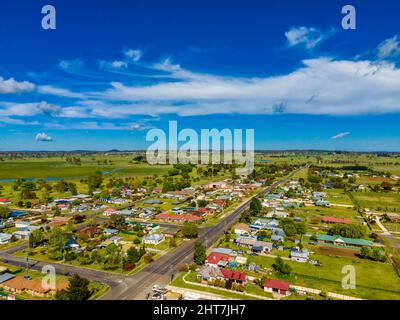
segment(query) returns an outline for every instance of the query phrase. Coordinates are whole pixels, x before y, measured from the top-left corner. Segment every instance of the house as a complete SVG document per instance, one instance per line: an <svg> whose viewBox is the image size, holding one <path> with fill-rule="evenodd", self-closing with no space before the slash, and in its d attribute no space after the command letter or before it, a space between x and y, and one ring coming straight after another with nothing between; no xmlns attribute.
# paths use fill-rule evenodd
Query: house
<svg viewBox="0 0 400 320"><path fill-rule="evenodd" d="M267 253L271 252L273 248L273 244L269 242L259 241L255 241L252 247L251 248L252 251L255 252L263 253Z"/></svg>
<svg viewBox="0 0 400 320"><path fill-rule="evenodd" d="M185 214L179 215L175 215L163 213L159 214L154 218L168 221L181 222L196 222L201 220L203 218L193 215L183 215Z"/></svg>
<svg viewBox="0 0 400 320"><path fill-rule="evenodd" d="M328 217L324 217L320 220L325 223L331 223L335 224L337 223L344 224L348 224L352 222L351 220L343 218Z"/></svg>
<svg viewBox="0 0 400 320"><path fill-rule="evenodd" d="M271 252L273 247L272 243L269 242L259 241L257 239L247 238L235 238L235 243L240 246L249 248L250 249L254 252L259 252L266 253Z"/></svg>
<svg viewBox="0 0 400 320"><path fill-rule="evenodd" d="M319 199L317 200L316 200L314 204L317 206L328 207L330 206L330 202L325 200Z"/></svg>
<svg viewBox="0 0 400 320"><path fill-rule="evenodd" d="M251 234L251 230L249 226L247 224L241 223L239 223L234 226L234 231L236 235L241 235L239 236L245 235L249 235Z"/></svg>
<svg viewBox="0 0 400 320"><path fill-rule="evenodd" d="M0 198L0 205L9 205L11 204L11 200L7 198Z"/></svg>
<svg viewBox="0 0 400 320"><path fill-rule="evenodd" d="M289 214L288 213L283 211L274 210L272 211L267 213L266 217L269 218L285 218L289 217Z"/></svg>
<svg viewBox="0 0 400 320"><path fill-rule="evenodd" d="M115 214L127 216L127 217L132 216L133 213L132 210L126 209L122 210L119 210L115 212Z"/></svg>
<svg viewBox="0 0 400 320"><path fill-rule="evenodd" d="M59 281L56 284L56 288L53 289L42 286L42 279L36 279L28 280L21 276L16 276L11 279L4 282L0 285L7 291L18 294L25 293L30 294L28 295L43 297L47 297L54 293L58 290L67 289L69 285L69 282L65 280Z"/></svg>
<svg viewBox="0 0 400 320"><path fill-rule="evenodd" d="M103 230L103 234L108 235L116 235L120 232L116 229L106 228Z"/></svg>
<svg viewBox="0 0 400 320"><path fill-rule="evenodd" d="M207 256L206 261L206 265L211 266L216 266L223 267L227 266L230 261L230 259L229 255L220 253L215 253L213 252Z"/></svg>
<svg viewBox="0 0 400 320"><path fill-rule="evenodd" d="M203 185L203 188L206 189L221 189L226 188L227 184L225 181L221 181L223 182L210 182L206 184Z"/></svg>
<svg viewBox="0 0 400 320"><path fill-rule="evenodd" d="M222 268L220 270L224 278L227 282L227 288L231 288L230 287L232 283L241 284L245 284L247 281L247 276L245 273L234 270L230 270Z"/></svg>
<svg viewBox="0 0 400 320"><path fill-rule="evenodd" d="M98 227L96 226L89 226L84 228L79 231L79 234L88 236L90 238L94 237L98 231Z"/></svg>
<svg viewBox="0 0 400 320"><path fill-rule="evenodd" d="M6 272L1 274L0 275L0 287L1 285L1 284L9 280L14 278L15 276L16 275Z"/></svg>
<svg viewBox="0 0 400 320"><path fill-rule="evenodd" d="M237 255L238 254L231 249L229 248L215 248L211 250L213 251L211 252L216 253L225 254L232 258L235 258Z"/></svg>
<svg viewBox="0 0 400 320"><path fill-rule="evenodd" d="M50 223L47 225L51 228L62 226L67 224L70 218L66 217L54 217Z"/></svg>
<svg viewBox="0 0 400 320"><path fill-rule="evenodd" d="M265 292L276 293L280 295L281 296L289 296L290 294L290 284L287 282L279 280L271 279L267 279L264 284L264 290Z"/></svg>
<svg viewBox="0 0 400 320"><path fill-rule="evenodd" d="M144 201L143 200L143 204L152 205L158 205L163 204L163 202L157 199L148 199Z"/></svg>
<svg viewBox="0 0 400 320"><path fill-rule="evenodd" d="M103 213L103 215L107 216L111 216L111 215L116 213L117 210L113 208L107 208Z"/></svg>
<svg viewBox="0 0 400 320"><path fill-rule="evenodd" d="M19 221L15 222L15 227L19 229L24 228L31 226L32 223L27 221Z"/></svg>
<svg viewBox="0 0 400 320"><path fill-rule="evenodd" d="M235 260L236 263L245 265L245 263L246 265L248 260L247 257L241 256L237 256Z"/></svg>
<svg viewBox="0 0 400 320"><path fill-rule="evenodd" d="M28 240L29 240L29 239L31 232L32 231L22 230L18 230L20 231L16 231L11 234L17 238L17 239Z"/></svg>
<svg viewBox="0 0 400 320"><path fill-rule="evenodd" d="M256 230L268 229L272 229L278 227L279 225L279 221L275 219L256 219L250 226L250 228Z"/></svg>
<svg viewBox="0 0 400 320"><path fill-rule="evenodd" d="M200 280L207 281L222 280L224 279L222 272L221 272L219 267L215 266L207 265L205 265L198 271L197 276Z"/></svg>
<svg viewBox="0 0 400 320"><path fill-rule="evenodd" d="M400 215L393 213L385 213L385 217L391 222L395 222L400 223Z"/></svg>
<svg viewBox="0 0 400 320"><path fill-rule="evenodd" d="M327 197L327 194L324 192L313 192L312 197L312 198L317 199L322 199Z"/></svg>
<svg viewBox="0 0 400 320"><path fill-rule="evenodd" d="M373 245L373 242L369 241L370 240L358 239L347 238L337 235L332 235L334 236L328 235L318 235L317 238L318 243L328 243L340 246L348 246L365 247L363 246L369 247Z"/></svg>
<svg viewBox="0 0 400 320"><path fill-rule="evenodd" d="M290 256L291 260L299 262L307 262L309 259L309 252L306 250L300 251L296 250L292 250L290 253Z"/></svg>
<svg viewBox="0 0 400 320"><path fill-rule="evenodd" d="M164 234L151 234L143 237L143 243L153 245L158 245L164 241L165 239L165 238Z"/></svg>
<svg viewBox="0 0 400 320"><path fill-rule="evenodd" d="M79 249L80 247L79 243L76 240L73 236L69 236L67 240L67 243L66 248L71 249Z"/></svg>
<svg viewBox="0 0 400 320"><path fill-rule="evenodd" d="M12 237L12 235L10 234L4 233L0 233L0 245L3 245L9 243Z"/></svg>
<svg viewBox="0 0 400 320"><path fill-rule="evenodd" d="M119 244L121 242L122 238L118 236L112 236L112 237L108 239L108 241L115 244Z"/></svg>
<svg viewBox="0 0 400 320"><path fill-rule="evenodd" d="M284 242L286 234L282 228L273 228L272 230L271 241L276 242Z"/></svg>

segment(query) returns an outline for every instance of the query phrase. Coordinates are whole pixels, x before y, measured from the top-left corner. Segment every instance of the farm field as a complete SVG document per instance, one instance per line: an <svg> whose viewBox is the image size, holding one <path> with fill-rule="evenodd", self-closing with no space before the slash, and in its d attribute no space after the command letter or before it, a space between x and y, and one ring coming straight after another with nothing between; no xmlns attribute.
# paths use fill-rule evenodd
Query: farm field
<svg viewBox="0 0 400 320"><path fill-rule="evenodd" d="M353 192L352 194L358 202L362 208L368 208L372 210L383 211L400 211L400 194L392 192L388 193L382 192L376 193L378 192Z"/></svg>

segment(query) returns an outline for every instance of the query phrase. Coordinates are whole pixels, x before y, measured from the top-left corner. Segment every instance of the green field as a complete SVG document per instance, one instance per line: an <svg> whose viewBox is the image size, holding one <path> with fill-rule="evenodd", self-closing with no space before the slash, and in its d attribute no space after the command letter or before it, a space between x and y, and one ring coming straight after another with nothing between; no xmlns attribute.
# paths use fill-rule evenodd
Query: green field
<svg viewBox="0 0 400 320"><path fill-rule="evenodd" d="M380 193L374 192L353 192L352 194L358 202L362 208L368 208L373 210L386 211L400 211L400 194L392 192L378 192Z"/></svg>

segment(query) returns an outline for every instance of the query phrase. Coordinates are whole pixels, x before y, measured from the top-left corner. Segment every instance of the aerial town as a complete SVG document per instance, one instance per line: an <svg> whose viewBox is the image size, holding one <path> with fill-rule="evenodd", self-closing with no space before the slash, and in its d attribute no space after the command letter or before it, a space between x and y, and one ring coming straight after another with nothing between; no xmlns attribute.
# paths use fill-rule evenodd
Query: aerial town
<svg viewBox="0 0 400 320"><path fill-rule="evenodd" d="M159 300L170 299L336 299L347 300L370 299L400 299L399 261L400 219L399 211L400 165L397 156L329 153L259 154L254 172L248 176L236 176L231 167L224 165L213 166L175 165L153 167L143 162L141 153L124 153L63 156L47 154L1 154L0 241L0 295L5 299L72 299L68 288L75 283L82 291L82 299L118 299L122 297ZM50 288L42 288L43 268L47 265L54 266L57 274L56 286ZM342 285L343 268L349 266L356 270L356 286L348 288ZM11 178L15 174L6 168L31 165L30 178ZM93 167L101 169L83 178L67 177L76 167L83 171ZM37 174L44 174L43 167L48 168L47 178L31 178ZM121 293L118 289L121 281L130 287ZM50 177L52 171L62 173L65 177ZM149 275L155 267L166 271ZM138 177L124 172L142 172ZM392 171L380 171L389 164ZM57 163L57 170L50 169Z"/></svg>

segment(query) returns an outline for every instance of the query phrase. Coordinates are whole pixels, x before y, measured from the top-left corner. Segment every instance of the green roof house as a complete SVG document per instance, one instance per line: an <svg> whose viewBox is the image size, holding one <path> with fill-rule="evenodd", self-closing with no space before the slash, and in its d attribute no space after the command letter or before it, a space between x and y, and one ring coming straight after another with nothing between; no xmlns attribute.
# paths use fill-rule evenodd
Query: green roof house
<svg viewBox="0 0 400 320"><path fill-rule="evenodd" d="M373 242L363 239L358 239L348 238L337 235L332 235L334 236L328 235L318 235L317 238L318 242L331 243L335 245L348 246L355 246L360 247L367 246L369 247L373 245Z"/></svg>

